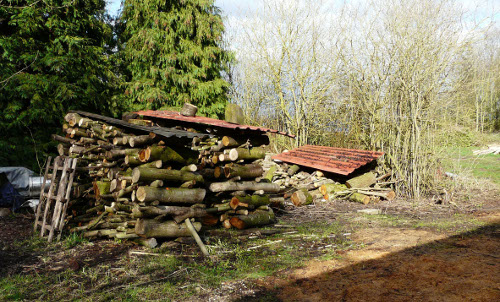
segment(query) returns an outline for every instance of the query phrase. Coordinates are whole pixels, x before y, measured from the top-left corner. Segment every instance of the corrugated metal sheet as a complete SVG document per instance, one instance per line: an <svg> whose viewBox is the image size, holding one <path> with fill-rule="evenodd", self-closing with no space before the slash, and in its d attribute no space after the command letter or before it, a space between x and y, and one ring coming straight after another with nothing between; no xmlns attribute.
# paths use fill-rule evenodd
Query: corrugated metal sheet
<svg viewBox="0 0 500 302"><path fill-rule="evenodd" d="M151 127L131 124L122 120L112 118L100 115L82 111L70 111L89 118L102 121L113 125L121 127L123 129L135 130L136 131L148 133L152 132L162 137L167 138L175 137L177 138L192 139L195 137L207 137L207 134L199 133L195 133L177 129L172 128L160 127Z"/></svg>
<svg viewBox="0 0 500 302"><path fill-rule="evenodd" d="M273 155L272 159L280 160L286 162L317 169L323 171L335 173L343 175L347 175L351 173L355 170L375 160L384 154L383 152L359 150L353 149L338 148L321 146L306 145L274 156Z"/></svg>
<svg viewBox="0 0 500 302"><path fill-rule="evenodd" d="M182 115L178 112L172 111L149 110L145 111L139 111L135 113L146 117L150 117L170 120L174 120L183 122L190 123L205 125L236 130L253 131L263 133L274 133L283 135L288 136L294 138L295 136L287 133L276 130L266 128L247 125L243 125L231 123L221 120L206 117L198 116L191 117Z"/></svg>

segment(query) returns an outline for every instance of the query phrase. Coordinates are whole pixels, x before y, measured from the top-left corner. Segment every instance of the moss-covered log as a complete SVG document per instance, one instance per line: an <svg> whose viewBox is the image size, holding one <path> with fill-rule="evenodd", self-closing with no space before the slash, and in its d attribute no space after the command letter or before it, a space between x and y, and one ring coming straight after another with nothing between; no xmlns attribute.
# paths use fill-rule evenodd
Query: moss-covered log
<svg viewBox="0 0 500 302"><path fill-rule="evenodd" d="M251 149L243 148L235 148L230 150L228 156L229 154L229 158L231 161L242 160L254 160L263 159L265 156L265 149L260 147L249 148Z"/></svg>
<svg viewBox="0 0 500 302"><path fill-rule="evenodd" d="M191 204L202 203L206 193L206 190L202 189L195 189L173 188L157 188L142 186L137 189L136 193L136 197L138 201L145 202L149 202L157 200L161 203L178 203Z"/></svg>
<svg viewBox="0 0 500 302"><path fill-rule="evenodd" d="M250 179L260 177L263 173L263 169L261 165L257 164L240 165L234 164L229 164L224 167L224 173L226 178L232 178L238 176L239 176L243 179Z"/></svg>
<svg viewBox="0 0 500 302"><path fill-rule="evenodd" d="M246 196L237 196L232 198L230 203L231 209L235 209L242 204L246 204L248 206L253 206L253 208L256 208L263 205L267 205L270 204L270 200L269 196L265 195L264 196L256 195L250 195Z"/></svg>
<svg viewBox="0 0 500 302"><path fill-rule="evenodd" d="M265 225L273 223L276 219L272 210L267 211L257 210L247 215L240 215L230 218L230 224L235 227L239 229L243 229L253 227Z"/></svg>
<svg viewBox="0 0 500 302"><path fill-rule="evenodd" d="M371 172L367 172L367 173L361 175L350 179L346 182L346 186L349 188L364 188L369 187L375 183L376 181L376 177L375 173Z"/></svg>
<svg viewBox="0 0 500 302"><path fill-rule="evenodd" d="M243 124L245 119L243 111L241 107L236 104L228 104L226 105L225 116L225 121L232 123L239 124Z"/></svg>
<svg viewBox="0 0 500 302"><path fill-rule="evenodd" d="M299 207L304 205L308 205L312 203L313 202L313 198L311 194L305 189L301 189L292 194L291 199L292 203L296 206Z"/></svg>

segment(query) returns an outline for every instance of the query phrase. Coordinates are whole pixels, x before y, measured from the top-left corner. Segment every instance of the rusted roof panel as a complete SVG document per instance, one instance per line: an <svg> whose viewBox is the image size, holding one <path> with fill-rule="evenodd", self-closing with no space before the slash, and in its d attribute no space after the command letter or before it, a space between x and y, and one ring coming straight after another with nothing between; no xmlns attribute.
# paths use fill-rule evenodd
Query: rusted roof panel
<svg viewBox="0 0 500 302"><path fill-rule="evenodd" d="M344 175L348 175L357 169L375 160L384 154L383 152L359 150L353 149L338 148L322 146L305 145L287 152L286 152L273 156L272 159L280 160L286 162L304 166L328 172Z"/></svg>
<svg viewBox="0 0 500 302"><path fill-rule="evenodd" d="M295 136L287 133L276 130L266 128L247 125L242 125L228 122L221 120L206 117L198 116L191 117L182 115L178 112L174 111L158 110L149 110L145 111L139 111L135 113L146 117L150 117L171 120L175 120L185 122L224 128L238 130L254 131L264 133L274 133L283 135L288 136L294 138Z"/></svg>

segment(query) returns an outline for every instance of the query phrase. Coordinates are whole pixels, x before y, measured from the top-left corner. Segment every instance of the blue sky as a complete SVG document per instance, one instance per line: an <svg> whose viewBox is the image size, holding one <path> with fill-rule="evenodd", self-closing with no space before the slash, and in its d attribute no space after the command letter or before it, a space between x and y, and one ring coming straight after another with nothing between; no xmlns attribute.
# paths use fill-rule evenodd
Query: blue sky
<svg viewBox="0 0 500 302"><path fill-rule="evenodd" d="M216 0L215 2L218 7L222 8L222 9L225 14L228 13L234 12L239 9L238 8L242 2L255 2L253 1L252 1L230 0ZM107 4L107 9L110 13L111 15L115 16L120 8L121 2L123 0L106 0Z"/></svg>

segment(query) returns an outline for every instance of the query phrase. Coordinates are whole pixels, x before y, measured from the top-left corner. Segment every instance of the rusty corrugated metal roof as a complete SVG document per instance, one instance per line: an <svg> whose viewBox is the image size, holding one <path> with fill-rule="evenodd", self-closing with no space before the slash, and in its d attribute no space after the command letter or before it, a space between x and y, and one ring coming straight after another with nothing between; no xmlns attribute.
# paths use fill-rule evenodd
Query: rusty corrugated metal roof
<svg viewBox="0 0 500 302"><path fill-rule="evenodd" d="M286 152L273 156L272 159L280 160L286 162L313 168L324 171L343 175L347 175L351 173L355 170L375 160L384 154L383 152L359 150L353 149L338 148L322 146L305 145L287 152Z"/></svg>
<svg viewBox="0 0 500 302"><path fill-rule="evenodd" d="M221 120L206 117L198 116L191 117L182 115L178 112L174 111L158 110L149 110L145 111L139 111L135 113L146 117L150 117L171 120L181 121L183 122L199 124L237 130L254 131L264 133L274 133L283 135L288 136L294 138L295 136L287 133L276 130L266 128L247 125L242 125L228 122Z"/></svg>

